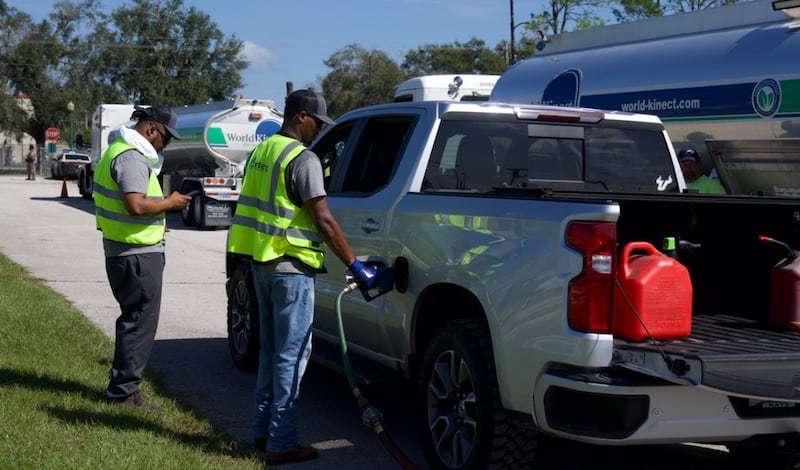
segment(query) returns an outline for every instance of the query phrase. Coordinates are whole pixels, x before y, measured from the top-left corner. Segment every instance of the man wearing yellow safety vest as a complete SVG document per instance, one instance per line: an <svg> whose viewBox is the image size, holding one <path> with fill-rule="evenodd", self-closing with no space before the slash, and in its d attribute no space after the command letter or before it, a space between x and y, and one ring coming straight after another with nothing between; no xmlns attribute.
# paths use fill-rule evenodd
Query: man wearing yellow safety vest
<svg viewBox="0 0 800 470"><path fill-rule="evenodd" d="M175 191L165 199L156 176L161 161L158 153L164 149L172 138L180 138L175 129L177 118L174 112L166 106L141 107L137 105L131 119L138 121L132 128L122 127L119 135L109 146L97 164L94 174L93 196L95 201L97 228L102 231L107 275L112 292L120 306L121 313L116 322L114 357L105 394L108 402L132 407L154 409L146 403L139 389L143 372L149 360L159 320L162 286L162 277L165 264L165 211L185 208L191 199Z"/></svg>
<svg viewBox="0 0 800 470"><path fill-rule="evenodd" d="M287 97L282 128L256 147L249 158L233 222L229 232L227 252L252 261L254 282L259 309L260 341L259 367L255 392L255 413L253 424L256 454L272 465L310 460L317 457L317 449L298 443L296 418L300 385L311 351L311 327L313 318L315 273L323 271L323 241L348 266L361 286L369 289L377 285L378 276L375 270L360 263L353 254L327 204L321 163L316 154L305 148L320 132L324 124L334 124L327 114L324 98L311 90L297 90Z"/></svg>

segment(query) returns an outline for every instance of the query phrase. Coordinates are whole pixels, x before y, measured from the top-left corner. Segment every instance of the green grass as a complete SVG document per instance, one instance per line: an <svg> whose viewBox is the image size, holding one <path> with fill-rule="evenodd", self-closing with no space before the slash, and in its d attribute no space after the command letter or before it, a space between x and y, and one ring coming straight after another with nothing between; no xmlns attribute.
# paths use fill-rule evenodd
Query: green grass
<svg viewBox="0 0 800 470"><path fill-rule="evenodd" d="M186 469L259 468L257 461L249 456L249 452L214 428L212 424L172 397L160 392L157 377L146 375L143 390L153 404L162 408L160 413L124 408L106 404L103 397L113 352L113 344L62 296L28 274L24 269L0 255L0 469L75 469L98 468L131 469Z"/></svg>

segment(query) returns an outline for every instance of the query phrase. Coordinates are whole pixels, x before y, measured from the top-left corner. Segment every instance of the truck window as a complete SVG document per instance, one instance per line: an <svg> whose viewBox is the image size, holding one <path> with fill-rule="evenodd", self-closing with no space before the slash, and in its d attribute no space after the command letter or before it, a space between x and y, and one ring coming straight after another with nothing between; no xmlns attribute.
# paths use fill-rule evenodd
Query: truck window
<svg viewBox="0 0 800 470"><path fill-rule="evenodd" d="M660 130L571 126L566 133L564 125L534 124L519 121L487 122L476 123L465 120L442 121L428 164L422 187L422 191L463 191L483 193L498 187L525 187L540 181L592 182L601 188L649 192L678 190L667 145Z"/></svg>
<svg viewBox="0 0 800 470"><path fill-rule="evenodd" d="M399 116L397 117L380 117L369 120L360 134L345 173L341 191L349 193L372 193L387 185L390 180L410 132L414 118L410 116Z"/></svg>
<svg viewBox="0 0 800 470"><path fill-rule="evenodd" d="M326 192L329 188L332 176L338 166L342 165L341 161L345 160L345 152L347 148L347 142L353 130L353 123L341 125L327 134L324 139L316 144L313 149L322 162Z"/></svg>
<svg viewBox="0 0 800 470"><path fill-rule="evenodd" d="M601 127L586 128L585 138L586 146L586 170L585 181L601 182L610 189L623 189L632 191L655 192L676 192L678 188L668 148L662 134L654 131L641 129L625 129Z"/></svg>

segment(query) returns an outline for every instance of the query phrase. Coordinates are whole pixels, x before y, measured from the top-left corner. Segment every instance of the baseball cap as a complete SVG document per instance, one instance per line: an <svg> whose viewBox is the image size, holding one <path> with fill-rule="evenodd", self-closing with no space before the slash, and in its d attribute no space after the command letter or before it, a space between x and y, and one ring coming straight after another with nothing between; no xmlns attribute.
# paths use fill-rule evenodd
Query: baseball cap
<svg viewBox="0 0 800 470"><path fill-rule="evenodd" d="M177 121L177 115L168 106L162 105L156 105L145 108L138 105L134 105L134 109L141 112L151 120L162 124L170 135L174 138L180 140L181 136L177 132L175 128Z"/></svg>
<svg viewBox="0 0 800 470"><path fill-rule="evenodd" d="M297 90L291 93L287 98L284 114L291 115L300 111L304 111L325 123L331 125L336 124L333 120L327 116L327 107L324 98L311 90L303 89L305 90Z"/></svg>
<svg viewBox="0 0 800 470"><path fill-rule="evenodd" d="M679 162L685 161L689 161L700 162L700 157L699 155L692 147L688 147L681 150L678 155Z"/></svg>

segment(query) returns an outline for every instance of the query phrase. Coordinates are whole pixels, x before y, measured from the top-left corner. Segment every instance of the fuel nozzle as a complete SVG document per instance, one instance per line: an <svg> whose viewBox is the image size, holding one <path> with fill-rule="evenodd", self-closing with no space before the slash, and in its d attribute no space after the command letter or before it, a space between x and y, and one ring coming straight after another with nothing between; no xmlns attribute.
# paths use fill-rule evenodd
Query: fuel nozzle
<svg viewBox="0 0 800 470"><path fill-rule="evenodd" d="M354 276L348 269L345 274L345 280L347 284L345 288L345 294L349 293L356 289L360 290L366 301L370 302L374 299L394 290L401 293L405 293L408 285L408 279L409 265L407 259L403 257L397 257L392 266L388 266L385 260L381 258L371 256L357 257L361 263L376 270L378 281L377 285L371 289L365 289L357 282Z"/></svg>

